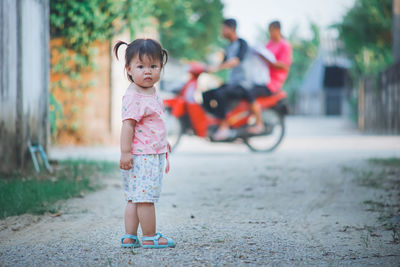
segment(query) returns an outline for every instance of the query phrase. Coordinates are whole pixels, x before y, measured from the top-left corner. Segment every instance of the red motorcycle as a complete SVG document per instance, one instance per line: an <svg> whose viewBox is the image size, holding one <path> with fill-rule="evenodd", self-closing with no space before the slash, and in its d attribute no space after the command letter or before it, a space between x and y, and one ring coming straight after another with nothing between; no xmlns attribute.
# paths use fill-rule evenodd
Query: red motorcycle
<svg viewBox="0 0 400 267"><path fill-rule="evenodd" d="M249 103L245 100L236 101L227 113L227 120L231 128L236 131L235 136L227 140L217 141L212 138L221 121L210 113L208 113L202 105L195 101L193 96L198 87L198 79L201 73L205 72L205 66L200 63L191 63L189 68L190 78L183 87L173 90L175 97L163 100L167 115L168 140L173 150L177 147L181 138L184 134L193 134L207 139L212 142L235 142L240 141L246 144L252 151L263 152L269 152L274 150L281 142L285 133L284 117L288 111L286 103L286 94L283 90L269 96L258 97L256 101L259 103L262 109L262 119L266 130L258 134L251 134L246 129L255 123L255 119L251 112Z"/></svg>

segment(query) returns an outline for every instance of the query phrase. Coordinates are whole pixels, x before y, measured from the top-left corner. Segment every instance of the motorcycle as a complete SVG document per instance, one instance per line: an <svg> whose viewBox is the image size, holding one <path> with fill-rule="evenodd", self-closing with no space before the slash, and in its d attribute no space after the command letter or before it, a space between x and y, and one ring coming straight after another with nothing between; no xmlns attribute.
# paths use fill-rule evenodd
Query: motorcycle
<svg viewBox="0 0 400 267"><path fill-rule="evenodd" d="M277 148L284 136L285 132L285 126L284 117L288 112L288 108L286 102L286 92L280 91L270 96L257 97L256 101L259 103L262 109L262 118L265 128L264 132L257 134L252 134L247 131L248 127L255 123L255 119L251 112L249 103L245 100L240 100L233 103L226 117L231 129L235 130L235 136L226 140L220 140L216 141L212 137L222 121L206 110L205 106L198 101L194 101L194 95L198 89L198 81L199 77L205 70L205 66L200 63L192 62L189 66L190 79L180 88L173 91L175 96L163 100L166 112L166 121L168 132L168 140L174 152L184 134L192 134L206 139L212 142L228 142L243 143L247 145L250 150L257 152L270 152ZM216 105L218 103L209 103Z"/></svg>

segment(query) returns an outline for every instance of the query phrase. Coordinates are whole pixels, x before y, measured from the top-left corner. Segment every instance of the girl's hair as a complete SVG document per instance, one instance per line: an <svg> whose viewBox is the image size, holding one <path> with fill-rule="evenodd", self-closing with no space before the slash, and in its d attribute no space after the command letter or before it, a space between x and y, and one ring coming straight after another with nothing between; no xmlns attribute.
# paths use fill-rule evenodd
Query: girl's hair
<svg viewBox="0 0 400 267"><path fill-rule="evenodd" d="M167 63L168 59L168 52L162 48L161 44L157 41L152 39L137 39L129 44L123 41L119 41L115 44L114 48L114 52L117 59L118 59L118 50L120 46L124 44L128 46L125 52L125 68L128 68L130 63L132 59L138 56L141 61L143 56L147 56L152 60L159 60L162 69L165 64ZM128 73L128 79L132 82L134 82L132 77Z"/></svg>

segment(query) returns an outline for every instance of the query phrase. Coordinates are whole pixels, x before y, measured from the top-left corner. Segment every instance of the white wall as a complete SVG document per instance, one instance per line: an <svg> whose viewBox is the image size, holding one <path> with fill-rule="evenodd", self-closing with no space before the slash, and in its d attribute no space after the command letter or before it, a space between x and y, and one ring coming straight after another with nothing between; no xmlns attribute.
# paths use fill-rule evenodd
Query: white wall
<svg viewBox="0 0 400 267"><path fill-rule="evenodd" d="M48 130L42 127L40 122L45 114L43 107L48 105L48 95L47 90L42 89L47 87L48 81L45 74L48 70L48 61L45 60L48 50L45 49L47 44L44 34L46 26L43 22L43 6L39 1L31 0L20 0L22 9L21 26L21 32L22 38L21 42L22 48L21 52L22 58L21 64L22 74L23 117L27 119L27 126L25 134L29 136L34 141L38 141L43 142L40 137Z"/></svg>
<svg viewBox="0 0 400 267"><path fill-rule="evenodd" d="M1 59L0 104L0 171L9 171L22 168L29 159L27 141L40 142L46 149L48 141L48 117L49 61L49 0L0 0L0 55Z"/></svg>
<svg viewBox="0 0 400 267"><path fill-rule="evenodd" d="M118 139L120 134L121 124L121 118L122 98L126 89L130 83L127 78L125 71L125 60L124 58L126 46L122 45L119 49L118 54L119 60L117 60L112 49L111 54L111 116L111 132L114 139ZM130 39L130 35L128 31L113 38L111 48L113 49L115 44L120 40L124 41L129 43Z"/></svg>
<svg viewBox="0 0 400 267"><path fill-rule="evenodd" d="M15 138L17 114L17 92L18 58L17 49L18 45L17 40L18 25L17 8L17 2L14 0L1 0L0 3L0 70L1 73L0 78L0 156L1 158L0 165L6 166L11 165L14 158L13 156L8 156L9 151L15 150L15 142L12 140Z"/></svg>

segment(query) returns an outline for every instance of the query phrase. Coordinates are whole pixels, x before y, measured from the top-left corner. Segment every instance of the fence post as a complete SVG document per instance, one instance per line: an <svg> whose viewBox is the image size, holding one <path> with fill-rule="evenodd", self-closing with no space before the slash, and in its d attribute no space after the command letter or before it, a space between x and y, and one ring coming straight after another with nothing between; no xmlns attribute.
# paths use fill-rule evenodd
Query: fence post
<svg viewBox="0 0 400 267"><path fill-rule="evenodd" d="M393 58L394 62L399 62L400 60L400 0L393 0L393 33L392 31L393 39Z"/></svg>
<svg viewBox="0 0 400 267"><path fill-rule="evenodd" d="M365 113L364 115L365 109L365 101L364 96L365 98L364 83L365 83L364 79L361 79L360 81L358 99L358 125L360 130L363 131L365 130Z"/></svg>
<svg viewBox="0 0 400 267"><path fill-rule="evenodd" d="M371 77L366 77L360 81L359 96L359 118L358 122L360 131L383 134L400 134L400 62L397 62L379 74L377 82Z"/></svg>

